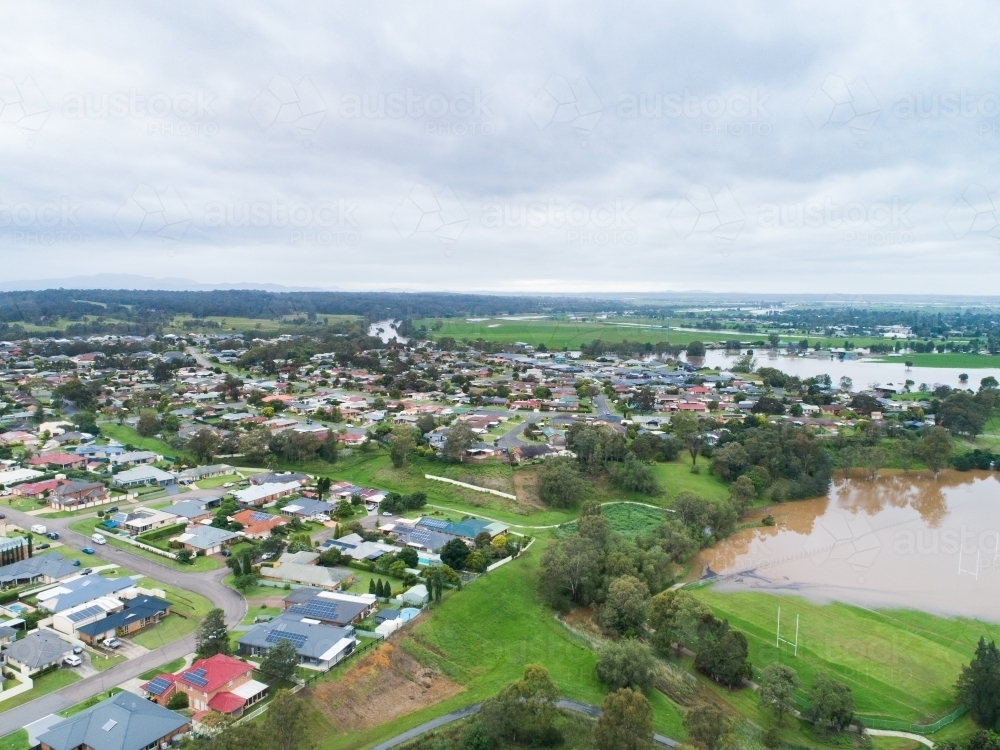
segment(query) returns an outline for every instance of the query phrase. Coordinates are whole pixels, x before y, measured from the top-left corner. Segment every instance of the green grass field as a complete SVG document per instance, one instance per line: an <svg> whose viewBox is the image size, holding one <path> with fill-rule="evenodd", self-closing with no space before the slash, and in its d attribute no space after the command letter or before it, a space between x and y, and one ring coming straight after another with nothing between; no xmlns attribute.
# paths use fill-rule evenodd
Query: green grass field
<svg viewBox="0 0 1000 750"><path fill-rule="evenodd" d="M506 684L520 677L525 664L537 662L546 666L563 695L597 705L603 701L604 690L595 676L596 652L555 619L551 611L536 595L535 576L544 541L540 541L521 558L479 579L460 592L450 593L444 602L423 615L398 644L419 660L464 686L464 691L447 700L367 731L344 732L330 737L321 746L324 750L363 747L395 735L426 720L493 695ZM676 738L683 738L680 710L661 694L654 691L648 696L654 708L654 723L657 731Z"/></svg>
<svg viewBox="0 0 1000 750"><path fill-rule="evenodd" d="M59 712L57 715L65 719L91 707L113 695L124 691L119 688L113 688L106 693L104 692L85 700Z"/></svg>
<svg viewBox="0 0 1000 750"><path fill-rule="evenodd" d="M132 445L138 450L149 450L164 456L168 456L181 460L189 458L184 454L163 441L156 438L140 436L134 429L126 425L121 425L111 422L100 423L101 434L106 437L111 438L124 445Z"/></svg>
<svg viewBox="0 0 1000 750"><path fill-rule="evenodd" d="M1000 369L1000 356L959 353L932 353L928 354L910 354L880 357L877 361L881 361L899 364L909 360L915 367L924 367L959 368L978 369L993 368ZM974 389L979 387L978 381L974 383L970 382L969 386Z"/></svg>
<svg viewBox="0 0 1000 750"><path fill-rule="evenodd" d="M677 460L667 463L658 463L653 465L653 471L664 495L660 500L645 501L670 507L674 498L682 491L687 491L706 499L721 500L728 498L728 485L711 472L709 459L698 457L699 474L691 473L691 459L685 454ZM629 499L636 499L640 496L636 496Z"/></svg>
<svg viewBox="0 0 1000 750"><path fill-rule="evenodd" d="M979 637L1000 638L1000 626L962 619L946 619L915 611L875 611L837 603L817 605L798 598L757 593L719 593L710 588L695 589L693 593L733 626L746 634L751 648L751 660L757 670L780 658L774 643L777 607L782 606L782 636L791 640L796 615L800 618L798 658L792 656L789 646L781 647L781 661L794 667L806 685L817 671L828 671L851 687L859 715L922 723L931 722L955 708L954 685L961 667L972 658Z"/></svg>
<svg viewBox="0 0 1000 750"><path fill-rule="evenodd" d="M32 689L11 698L0 703L0 712L6 711L69 685L79 680L79 676L70 669L61 668L34 679Z"/></svg>
<svg viewBox="0 0 1000 750"><path fill-rule="evenodd" d="M235 483L241 481L241 478L235 474L227 474L198 481L196 485L198 489L212 489L220 487L227 483Z"/></svg>

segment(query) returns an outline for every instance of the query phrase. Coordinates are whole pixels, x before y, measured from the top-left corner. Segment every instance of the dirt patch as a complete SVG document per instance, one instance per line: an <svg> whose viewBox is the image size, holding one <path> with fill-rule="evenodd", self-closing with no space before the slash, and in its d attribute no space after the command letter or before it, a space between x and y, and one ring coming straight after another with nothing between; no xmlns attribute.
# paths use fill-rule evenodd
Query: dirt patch
<svg viewBox="0 0 1000 750"><path fill-rule="evenodd" d="M513 472L513 480L515 488L515 493L521 503L536 509L545 510L546 506L540 500L537 489L537 467L531 467L529 468L519 468Z"/></svg>
<svg viewBox="0 0 1000 750"><path fill-rule="evenodd" d="M569 627L569 628L589 638L602 638L606 637L594 620L594 609L591 607L578 607L558 617Z"/></svg>
<svg viewBox="0 0 1000 750"><path fill-rule="evenodd" d="M461 691L462 687L423 665L404 651L391 644L385 644L362 659L339 679L321 683L307 691L314 705L331 719L339 730L367 729L419 709L436 703Z"/></svg>

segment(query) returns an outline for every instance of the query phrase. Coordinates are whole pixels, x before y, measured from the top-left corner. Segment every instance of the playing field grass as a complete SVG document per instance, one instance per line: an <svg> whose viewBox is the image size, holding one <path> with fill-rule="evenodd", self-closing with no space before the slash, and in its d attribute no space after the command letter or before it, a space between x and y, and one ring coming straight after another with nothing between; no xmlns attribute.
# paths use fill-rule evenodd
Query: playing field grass
<svg viewBox="0 0 1000 750"><path fill-rule="evenodd" d="M932 353L928 354L908 354L896 356L886 356L875 360L899 364L906 361L912 362L913 366L921 367L959 368L978 369L995 368L1000 370L1000 356L959 353ZM969 386L975 389L979 386L978 381L974 383L970 381Z"/></svg>
<svg viewBox="0 0 1000 750"><path fill-rule="evenodd" d="M717 616L728 619L731 625L745 633L751 648L751 660L758 671L779 658L796 669L801 680L807 685L817 671L828 671L851 687L859 715L928 724L955 708L954 685L962 666L971 660L979 637L1000 638L1000 626L962 619L947 619L911 610L875 611L836 603L817 605L798 598L758 593L720 593L709 587L693 590L694 595L712 607ZM789 645L775 646L777 607L782 609L782 638L794 640L795 617L799 617L798 657L794 657Z"/></svg>
<svg viewBox="0 0 1000 750"><path fill-rule="evenodd" d="M526 320L511 318L498 317L481 320L461 318L426 319L414 321L417 326L426 325L432 338L452 337L457 341L483 339L488 341L521 342L537 347L541 344L552 350L574 350L595 340L614 343L625 340L644 343L664 342L676 345L684 345L695 340L710 342L733 340L749 341L767 339L768 333L741 333L730 330L670 330L665 326L697 329L697 321L676 319L670 320L647 320L632 318L610 318L606 320L576 320L557 316ZM844 339L821 337L799 333L784 333L779 336L782 341L797 342L806 337L811 343L822 342L829 346L843 346ZM862 338L851 338L852 343L858 347L885 340ZM437 323L441 324L440 330L434 332L433 327Z"/></svg>
<svg viewBox="0 0 1000 750"><path fill-rule="evenodd" d="M597 655L591 647L558 622L549 608L536 595L535 577L544 542L540 540L518 560L482 577L421 616L399 644L423 663L438 670L465 687L464 691L445 701L365 732L348 732L331 737L320 746L325 750L365 747L455 709L480 701L497 693L503 686L520 677L525 663L541 663L548 669L562 695L597 705L603 701L604 689L597 680L595 669ZM679 709L660 693L653 691L648 696L654 708L654 724L658 732L680 739L684 736Z"/></svg>

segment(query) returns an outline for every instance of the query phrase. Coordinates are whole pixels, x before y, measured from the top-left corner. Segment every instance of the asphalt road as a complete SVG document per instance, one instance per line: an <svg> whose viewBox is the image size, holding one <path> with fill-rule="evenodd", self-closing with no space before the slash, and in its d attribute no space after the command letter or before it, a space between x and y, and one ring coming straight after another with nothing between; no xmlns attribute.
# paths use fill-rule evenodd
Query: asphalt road
<svg viewBox="0 0 1000 750"><path fill-rule="evenodd" d="M606 395L600 394L593 397L593 401L596 411L597 416L606 416L614 413L608 403Z"/></svg>
<svg viewBox="0 0 1000 750"><path fill-rule="evenodd" d="M185 637L54 692L4 712L0 702L0 736L13 732L27 724L80 702L133 678L155 667L193 652L195 639L193 633ZM246 600L237 592L222 584L222 579L230 571L225 567L212 571L197 574L178 571L155 561L109 545L100 550L102 558L154 579L203 596L225 612L227 624L231 627L239 623L248 610ZM33 524L42 523L48 530L60 533L60 541L78 551L85 546L94 546L90 538L69 529L69 523L80 518L38 518L16 510L0 506L8 521L26 529Z"/></svg>
<svg viewBox="0 0 1000 750"><path fill-rule="evenodd" d="M529 413L525 415L525 420L498 438L497 443L498 447L505 448L514 448L523 445L531 444L521 440L520 437L527 425L538 421L551 414L535 413Z"/></svg>

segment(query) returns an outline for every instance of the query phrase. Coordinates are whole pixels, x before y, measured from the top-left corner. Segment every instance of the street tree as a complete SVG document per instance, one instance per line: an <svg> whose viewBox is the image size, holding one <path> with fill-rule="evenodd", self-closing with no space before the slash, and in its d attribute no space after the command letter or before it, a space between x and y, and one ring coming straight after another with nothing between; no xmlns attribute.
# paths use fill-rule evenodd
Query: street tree
<svg viewBox="0 0 1000 750"><path fill-rule="evenodd" d="M765 668L759 683L760 688L759 695L761 703L769 708L775 716L779 726L783 726L783 717L794 710L794 691L800 686L795 670L788 666L774 662Z"/></svg>
<svg viewBox="0 0 1000 750"><path fill-rule="evenodd" d="M196 635L196 652L199 658L206 658L218 654L227 654L231 652L224 611L220 608L212 608L205 616L198 628Z"/></svg>
<svg viewBox="0 0 1000 750"><path fill-rule="evenodd" d="M642 693L628 688L624 688L606 696L602 704L602 713L594 727L594 741L598 750L651 750L653 742L652 709L649 702Z"/></svg>
<svg viewBox="0 0 1000 750"><path fill-rule="evenodd" d="M610 642L601 650L596 667L597 674L602 683L615 690L627 687L642 691L652 688L656 669L655 662L648 647L640 641L633 639L625 639L617 642Z"/></svg>

